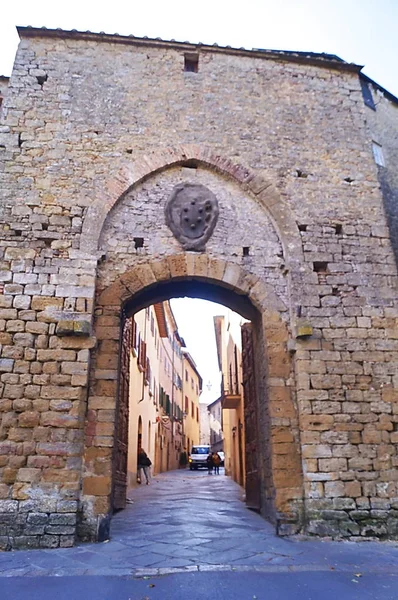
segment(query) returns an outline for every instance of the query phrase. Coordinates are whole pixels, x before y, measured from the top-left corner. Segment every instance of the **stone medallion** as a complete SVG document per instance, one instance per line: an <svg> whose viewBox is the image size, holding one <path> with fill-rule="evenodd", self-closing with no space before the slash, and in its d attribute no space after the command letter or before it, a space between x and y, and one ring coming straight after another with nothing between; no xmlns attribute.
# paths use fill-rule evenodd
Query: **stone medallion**
<svg viewBox="0 0 398 600"><path fill-rule="evenodd" d="M178 185L174 189L165 207L166 222L176 238L181 244L185 250L192 250L199 251L204 249L206 243L213 232L217 222L219 211L217 198L209 189L200 184L183 183Z"/></svg>

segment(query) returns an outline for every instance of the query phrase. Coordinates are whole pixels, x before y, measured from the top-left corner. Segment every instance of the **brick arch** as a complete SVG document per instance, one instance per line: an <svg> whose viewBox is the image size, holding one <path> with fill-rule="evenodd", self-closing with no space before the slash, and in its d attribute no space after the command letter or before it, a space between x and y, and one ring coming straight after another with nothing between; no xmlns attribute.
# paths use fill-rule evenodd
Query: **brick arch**
<svg viewBox="0 0 398 600"><path fill-rule="evenodd" d="M232 294L245 295L256 309L258 348L256 371L261 374L259 386L259 418L264 420L262 446L268 448L262 453L263 469L263 482L266 482L265 513L276 525L279 532L292 532L291 525L297 530L302 524L303 483L302 478L298 415L294 393L294 371L291 354L288 349L289 329L289 311L271 287L242 267L231 262L191 252L185 252L159 260L146 259L123 274L107 288L98 291L94 328L98 343L92 362L88 402L88 417L86 425L83 483L83 523L87 538L98 539L98 532L109 526L111 494L111 480L105 482L104 471L111 472L112 456L110 449L116 439L110 434L107 442L96 430L97 426L103 431L100 412L117 410L117 379L118 375L115 353L120 338L123 308L130 299L146 290L155 290L152 302L156 301L156 286L168 281L195 280L205 281L226 289Z"/></svg>
<svg viewBox="0 0 398 600"><path fill-rule="evenodd" d="M114 178L109 180L105 189L101 191L95 202L90 206L84 221L80 247L84 251L93 253L97 251L99 239L107 214L121 197L125 196L132 187L150 176L173 166L190 161L214 170L233 179L261 202L268 211L281 240L285 255L286 263L289 268L297 271L299 263L302 259L302 249L301 240L297 226L290 209L282 199L267 175L266 170L255 171L218 154L209 148L195 145L185 145L177 147L160 149L148 154L139 156L130 163L123 166Z"/></svg>

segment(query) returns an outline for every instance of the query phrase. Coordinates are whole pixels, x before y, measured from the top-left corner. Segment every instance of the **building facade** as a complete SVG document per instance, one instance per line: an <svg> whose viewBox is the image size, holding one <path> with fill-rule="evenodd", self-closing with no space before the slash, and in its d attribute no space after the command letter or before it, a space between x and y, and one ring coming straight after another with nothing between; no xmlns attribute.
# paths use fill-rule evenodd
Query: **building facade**
<svg viewBox="0 0 398 600"><path fill-rule="evenodd" d="M223 448L225 455L225 472L233 478L239 485L244 486L245 482L245 438L244 415L244 392L243 388L240 319L237 315L215 316L214 321L219 367L222 375L221 386L221 400L222 414Z"/></svg>
<svg viewBox="0 0 398 600"><path fill-rule="evenodd" d="M183 349L183 389L184 405L183 416L184 434L183 445L187 452L190 452L192 446L200 443L200 412L199 403L202 390L203 381L197 369L195 362L189 352Z"/></svg>
<svg viewBox="0 0 398 600"><path fill-rule="evenodd" d="M199 444L199 417L198 408L201 389L201 378L193 359L187 350L180 334L169 301L147 307L130 318L131 330L128 413L128 456L127 489L136 485L139 475L137 471L137 457L140 449L144 449L152 463L153 474L179 468L181 453L187 448L188 440L190 444ZM186 411L187 398L190 413ZM188 373L188 385L184 383Z"/></svg>
<svg viewBox="0 0 398 600"><path fill-rule="evenodd" d="M395 220L397 99L373 82L366 81L376 109L370 108L359 67L325 54L237 49L107 35L19 27L21 42L2 108L1 145L1 251L0 342L1 346L0 541L2 547L70 545L79 539L101 539L107 532L113 504L114 465L119 445L119 370L113 358L119 356L123 322L141 309L179 294L219 300L252 321L251 404L258 460L251 474L258 482L263 516L271 521L279 534L296 532L343 537L396 537L398 436L397 325L398 313ZM182 411L181 394L174 389L176 404ZM40 528L32 525L36 513L41 514ZM197 192L199 207L188 204Z"/></svg>
<svg viewBox="0 0 398 600"><path fill-rule="evenodd" d="M210 435L210 441L211 449L216 452L224 450L223 441L223 427L222 402L220 397L207 406L207 410L208 414Z"/></svg>

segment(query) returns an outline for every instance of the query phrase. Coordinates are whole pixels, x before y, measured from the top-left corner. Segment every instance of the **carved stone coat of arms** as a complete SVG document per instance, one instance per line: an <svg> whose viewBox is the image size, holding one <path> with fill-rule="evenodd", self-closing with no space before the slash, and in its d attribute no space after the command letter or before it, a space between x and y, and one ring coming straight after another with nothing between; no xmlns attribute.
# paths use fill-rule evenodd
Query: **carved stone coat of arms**
<svg viewBox="0 0 398 600"><path fill-rule="evenodd" d="M200 251L204 249L207 242L214 230L218 217L219 211L217 198L209 189L200 184L186 183L178 184L174 189L165 207L166 222L176 238L181 244L185 250L191 250Z"/></svg>

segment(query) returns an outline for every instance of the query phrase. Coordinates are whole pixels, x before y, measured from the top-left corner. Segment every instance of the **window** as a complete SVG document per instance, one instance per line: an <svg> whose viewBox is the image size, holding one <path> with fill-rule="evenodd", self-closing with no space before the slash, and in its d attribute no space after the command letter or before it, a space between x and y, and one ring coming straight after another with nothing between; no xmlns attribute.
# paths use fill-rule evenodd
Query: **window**
<svg viewBox="0 0 398 600"><path fill-rule="evenodd" d="M189 380L188 372L186 368L185 370L185 381L188 382Z"/></svg>
<svg viewBox="0 0 398 600"><path fill-rule="evenodd" d="M196 393L197 397L199 394L199 389L197 384L196 386Z"/></svg>
<svg viewBox="0 0 398 600"><path fill-rule="evenodd" d="M374 102L370 87L369 86L368 82L367 82L361 78L360 77L360 82L362 91L363 101L364 99L364 104L370 108L376 111L376 106Z"/></svg>
<svg viewBox="0 0 398 600"><path fill-rule="evenodd" d="M154 322L154 318L153 314L151 314L150 323L150 327L152 335L154 335L155 331Z"/></svg>
<svg viewBox="0 0 398 600"><path fill-rule="evenodd" d="M150 361L148 357L146 357L146 363L145 370L144 383L149 386L149 392L151 396L152 394L152 377L151 370Z"/></svg>
<svg viewBox="0 0 398 600"><path fill-rule="evenodd" d="M138 354L138 365L141 371L144 371L146 368L146 343L142 340L140 340Z"/></svg>
<svg viewBox="0 0 398 600"><path fill-rule="evenodd" d="M185 413L188 414L189 410L189 399L186 395L185 397Z"/></svg>
<svg viewBox="0 0 398 600"><path fill-rule="evenodd" d="M195 407L193 402L191 400L191 415L193 419L195 416Z"/></svg>
<svg viewBox="0 0 398 600"><path fill-rule="evenodd" d="M131 344L132 342L132 348L134 356L138 356L140 341L140 337L138 328L137 324L133 318L132 323L132 329L133 327L132 334L132 339Z"/></svg>
<svg viewBox="0 0 398 600"><path fill-rule="evenodd" d="M197 406L196 408L196 419L198 423L199 421L199 410Z"/></svg>
<svg viewBox="0 0 398 600"><path fill-rule="evenodd" d="M184 54L184 71L186 72L190 72L197 73L198 71L199 59L199 55L195 53L188 53Z"/></svg>
<svg viewBox="0 0 398 600"><path fill-rule="evenodd" d="M194 389L194 381L192 377L191 378L191 388Z"/></svg>
<svg viewBox="0 0 398 600"><path fill-rule="evenodd" d="M375 163L380 166L385 167L384 154L383 156L382 146L376 142L372 141L372 147Z"/></svg>

